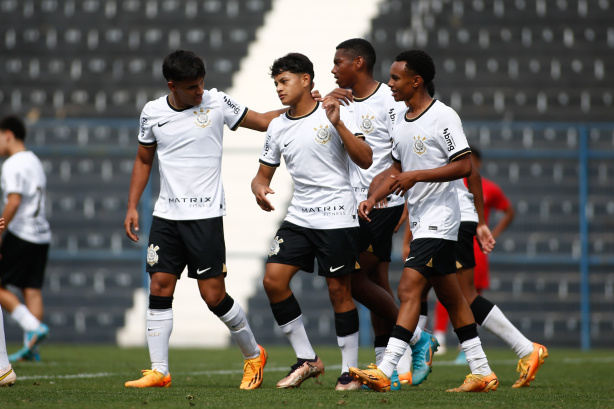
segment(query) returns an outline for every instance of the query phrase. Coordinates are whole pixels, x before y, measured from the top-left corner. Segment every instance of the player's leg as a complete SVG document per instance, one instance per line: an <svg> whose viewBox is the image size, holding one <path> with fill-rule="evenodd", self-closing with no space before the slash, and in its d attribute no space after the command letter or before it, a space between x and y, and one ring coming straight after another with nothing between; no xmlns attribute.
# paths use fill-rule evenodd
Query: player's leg
<svg viewBox="0 0 614 409"><path fill-rule="evenodd" d="M513 386L515 388L526 386L534 379L537 372L543 363L544 359L548 357L548 351L544 346L533 342L528 339L512 324L497 306L479 294L475 286L473 278L474 274L473 269L465 269L457 271L457 276L459 284L464 296L469 304L477 324L487 329L498 337L503 341L515 352L519 358L518 370L520 377Z"/></svg>
<svg viewBox="0 0 614 409"><path fill-rule="evenodd" d="M146 323L147 341L150 357L151 369L142 370L143 375L140 379L126 382L124 386L137 388L154 387L171 387L171 380L168 355L169 342L173 327L173 296L177 280L187 263L186 253L178 229L178 222L154 217L151 228L146 263L146 269L150 276L150 286L149 303L146 315Z"/></svg>
<svg viewBox="0 0 614 409"><path fill-rule="evenodd" d="M32 349L36 344L45 339L48 334L48 329L33 312L29 310L27 305L21 303L18 297L5 287L9 284L14 285L24 293L25 289L31 288L40 293L43 282L49 245L32 243L21 239L9 232L5 235L2 245L2 257L0 261L0 304L5 309L24 331L24 347L10 356L10 360L18 360L29 359L32 355ZM42 310L34 311L42 317Z"/></svg>
<svg viewBox="0 0 614 409"><path fill-rule="evenodd" d="M460 290L455 274L446 274L448 275L430 278L438 298L448 311L452 325L467 359L471 373L460 387L448 390L452 392L486 392L490 390L496 390L498 386L498 379L489 366L487 358L482 348L480 339L477 332L477 327L470 308Z"/></svg>
<svg viewBox="0 0 614 409"><path fill-rule="evenodd" d="M428 280L414 269L406 267L403 272L398 290L398 295L401 302L398 318L389 340L382 363L378 366L374 365L365 370L351 368L350 373L357 379L376 391L386 391L390 389L392 375L399 361L411 344L416 344L423 333L417 325L420 312L420 305L421 293Z"/></svg>
<svg viewBox="0 0 614 409"><path fill-rule="evenodd" d="M446 336L449 324L449 319L447 311L439 301L436 301L435 306L434 313L434 317L433 334L440 344L437 354L444 354L446 351Z"/></svg>
<svg viewBox="0 0 614 409"><path fill-rule="evenodd" d="M0 308L0 386L13 386L16 380L16 376L9 362L9 359L7 353L3 320L2 308Z"/></svg>

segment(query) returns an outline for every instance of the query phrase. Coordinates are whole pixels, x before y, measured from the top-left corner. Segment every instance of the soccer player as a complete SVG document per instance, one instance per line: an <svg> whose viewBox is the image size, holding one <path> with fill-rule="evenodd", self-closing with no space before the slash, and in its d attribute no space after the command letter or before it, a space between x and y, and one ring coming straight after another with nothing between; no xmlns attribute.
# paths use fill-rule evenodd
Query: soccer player
<svg viewBox="0 0 614 409"><path fill-rule="evenodd" d="M155 204L147 254L147 270L151 278L149 302L147 313L147 337L151 361L151 370L143 370L143 378L125 383L125 387L168 387L171 383L168 359L169 340L173 324L172 302L176 283L187 264L188 277L196 279L201 296L209 308L228 328L244 357L244 373L240 389L254 389L260 387L267 357L266 350L257 344L244 312L240 305L227 294L225 286L226 267L224 234L222 217L225 213L225 202L221 175L222 141L224 124L233 130L240 126L265 131L270 121L282 111L274 111L262 114L249 110L222 92L204 89L205 67L203 60L191 51L177 50L165 56L162 70L171 94L145 104L140 120L139 145L132 174L127 214L124 225L129 238L138 242L139 219L137 205L149 178L154 157L157 152L161 179L160 194Z"/></svg>
<svg viewBox="0 0 614 409"><path fill-rule="evenodd" d="M547 348L526 338L506 317L497 305L483 297L480 290L484 288L484 276L478 276L481 281L477 284L477 273L474 281L474 270L477 270L478 260L487 260L486 255L487 251L480 251L473 258L475 246L480 249L475 232L476 223L470 221L470 215L463 212L463 216L456 249L456 259L463 267L457 271L457 277L464 296L469 304L477 323L491 332L502 340L515 352L519 359L517 367L519 378L511 387L517 388L530 386L530 382L535 379L536 374L548 356ZM487 229L488 214L494 203L501 209L506 209L504 217L493 230L492 236L496 237L507 227L512 220L514 214L509 203L498 187L492 182L482 179L473 180L473 174L467 181L471 193L478 191L473 197L482 198L482 188L487 185L483 203L476 201L475 205L476 209L484 208L482 219ZM463 184L459 184L457 188L462 206L471 210L473 203L467 196L467 190ZM478 170L481 166L479 150L474 164ZM472 147L472 156L475 151ZM465 357L461 355L463 362Z"/></svg>
<svg viewBox="0 0 614 409"><path fill-rule="evenodd" d="M2 309L0 306L0 386L13 386L16 380L16 375L12 368L8 357L6 345L4 328L3 319ZM5 226L3 218L0 218L0 232L3 231Z"/></svg>
<svg viewBox="0 0 614 409"><path fill-rule="evenodd" d="M376 59L376 53L371 43L364 39L354 38L340 43L336 48L332 72L340 89L352 91L347 97L352 99L356 121L373 152L373 165L366 170L350 162L350 169L352 184L358 204L366 199L372 180L392 165L391 153L392 149L391 134L393 124L399 112L404 112L406 105L401 101L395 101L389 88L373 78L373 69ZM352 275L352 297L371 311L371 318L374 331L374 345L376 353L376 364L380 363L398 315L398 309L388 278L388 271L391 258L392 236L404 212L404 197L393 194L385 198L386 205L375 209L370 214L371 223L360 219L360 271ZM429 373L432 353L437 349L436 339L425 333L418 337L419 342L412 346L415 367L411 370L411 357L399 360L398 373L399 381L403 384L412 383L416 385L422 382ZM343 380L350 382L351 376ZM344 92L338 92L342 97Z"/></svg>
<svg viewBox="0 0 614 409"><path fill-rule="evenodd" d="M420 312L421 294L428 284L432 285L439 299L449 311L453 327L468 358L471 374L467 376L464 383L449 392L484 392L498 389L498 379L490 368L479 338L476 324L470 309L460 290L455 274L456 269L453 251L460 223L460 212L456 190L452 181L471 175L470 151L460 119L454 110L429 96L426 86L435 77L435 67L432 58L422 50L411 50L400 53L391 67L389 85L396 101L406 101L409 110L396 123L393 133L393 147L392 156L395 162L386 181L378 186L370 197L359 205L359 216L367 219L375 203L393 192L407 195L409 218L413 236L410 252L405 262L398 293L401 303L399 315L381 364L365 370L350 367L350 373L374 390L385 391L390 390L390 377L398 361L414 338Z"/></svg>
<svg viewBox="0 0 614 409"><path fill-rule="evenodd" d="M287 112L272 121L268 129L258 172L252 182L252 190L260 207L266 211L273 211L274 207L265 195L274 193L270 186L273 176L283 157L294 184L294 193L288 212L271 245L263 282L275 320L287 337L298 358L286 377L277 383L277 388L297 388L307 379L324 373L324 365L311 346L303 324L301 309L290 288L290 281L299 270L314 272L314 256L318 261L318 274L326 278L330 300L334 311L336 335L342 356L342 374L335 389L344 389L343 379L350 366L357 365L359 316L351 295L351 275L358 267L358 224L355 200L348 170L351 161L365 169L372 164L372 151L357 127L350 111L341 107L337 98L327 97L320 104L310 93L314 75L313 65L306 55L291 53L274 61L271 72L280 101L289 108Z"/></svg>
<svg viewBox="0 0 614 409"><path fill-rule="evenodd" d="M42 322L44 310L43 301L41 292L51 237L51 230L45 214L45 200L46 178L42 164L35 154L27 150L25 145L26 129L22 120L16 116L11 115L0 119L0 156L9 158L2 164L1 184L4 206L2 214L7 230L1 241L0 248L0 306L5 309L24 331L24 347L10 356L10 361L25 360L38 360L39 356L36 346L48 336L49 328ZM13 285L21 291L24 302L22 304L17 296L7 289L7 285Z"/></svg>

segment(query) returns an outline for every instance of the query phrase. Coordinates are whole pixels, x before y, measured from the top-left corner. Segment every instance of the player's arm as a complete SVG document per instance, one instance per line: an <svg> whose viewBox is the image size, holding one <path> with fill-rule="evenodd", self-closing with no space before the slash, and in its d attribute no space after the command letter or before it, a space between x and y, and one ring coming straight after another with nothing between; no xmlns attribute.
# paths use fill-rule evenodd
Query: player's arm
<svg viewBox="0 0 614 409"><path fill-rule="evenodd" d="M484 205L481 176L478 169L472 164L472 169L471 174L467 178L467 185L469 192L473 195L474 203L478 216L478 224L476 232L476 237L483 253L487 254L491 252L495 244L495 240L485 220L484 213Z"/></svg>
<svg viewBox="0 0 614 409"><path fill-rule="evenodd" d="M326 111L327 116L339 134L347 152L354 163L364 169L368 169L372 163L372 149L363 138L358 138L348 129L340 118L340 102L337 98L326 96L323 101L323 107Z"/></svg>
<svg viewBox="0 0 614 409"><path fill-rule="evenodd" d="M287 111L287 107L279 110L269 111L264 113L260 113L250 110L247 113L245 117L239 126L254 130L263 132L266 131L271 121L275 118Z"/></svg>
<svg viewBox="0 0 614 409"><path fill-rule="evenodd" d="M14 217L18 210L22 200L22 195L18 193L9 193L7 197L7 201L5 205L4 209L2 213L2 217L6 226L8 226Z"/></svg>
<svg viewBox="0 0 614 409"><path fill-rule="evenodd" d="M405 259L407 258L409 253L410 253L410 244L413 238L412 232L410 226L410 221L411 220L407 219L407 223L405 223L405 227L403 239L402 252L402 258Z"/></svg>
<svg viewBox="0 0 614 409"><path fill-rule="evenodd" d="M255 196L258 205L265 211L269 212L275 210L273 206L266 197L267 194L274 194L275 192L270 188L270 184L277 168L267 166L261 163L259 168L257 174L252 181L251 186L252 191Z"/></svg>
<svg viewBox="0 0 614 409"><path fill-rule="evenodd" d="M139 145L132 172L126 217L124 225L127 236L132 240L136 242L139 240L138 236L135 232L139 232L139 226L138 221L139 217L137 207L139 201L149 179L150 174L156 151L156 146L147 146Z"/></svg>
<svg viewBox="0 0 614 409"><path fill-rule="evenodd" d="M391 193L391 187L394 180L392 177L400 174L402 170L401 163L394 161L388 170L386 172L391 176L383 179L379 183L375 178L371 183L369 188L368 199L362 202L358 205L358 213L361 218L370 222L368 215L375 205Z"/></svg>
<svg viewBox="0 0 614 409"><path fill-rule="evenodd" d="M399 195L403 195L418 182L446 182L467 177L471 174L472 166L470 155L465 154L455 158L447 164L438 168L430 169L424 169L404 172L397 175L390 176L394 181L391 186L391 190Z"/></svg>
<svg viewBox="0 0 614 409"><path fill-rule="evenodd" d="M515 212L514 208L510 202L509 206L503 211L504 213L503 217L499 221L496 226L492 230L492 234L495 239L511 224L515 217Z"/></svg>

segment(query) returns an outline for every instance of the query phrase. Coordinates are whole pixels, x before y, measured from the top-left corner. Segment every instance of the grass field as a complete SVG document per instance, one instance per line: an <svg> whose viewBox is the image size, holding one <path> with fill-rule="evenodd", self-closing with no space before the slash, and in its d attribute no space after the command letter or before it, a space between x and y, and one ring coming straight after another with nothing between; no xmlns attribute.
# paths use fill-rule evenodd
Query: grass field
<svg viewBox="0 0 614 409"><path fill-rule="evenodd" d="M242 372L242 360L238 349L208 350L175 349L171 351L170 360L173 383L171 388L139 390L123 388L124 381L140 378L140 370L148 367L149 361L147 349L121 349L110 346L87 346L42 344L42 362L15 363L14 367L19 379L13 388L0 388L0 409L19 408L232 408L337 408L341 407L370 408L492 408L614 408L614 350L601 350L584 353L578 350L550 349L550 356L530 387L517 390L510 387L516 379L516 359L509 350L486 349L491 365L499 377L500 385L498 391L485 394L445 394L445 389L458 386L468 372L468 367L454 365L455 352L451 352L435 358L431 375L422 385L385 393L368 391L346 392L335 392L333 388L339 373L340 354L337 348L321 347L316 349L327 367L326 375L306 381L301 388L293 390L276 390L275 385L287 372L295 359L290 348L271 347L262 389L252 391L238 390ZM362 348L359 362L364 366L371 362L372 351ZM13 351L18 345L10 345L8 350Z"/></svg>

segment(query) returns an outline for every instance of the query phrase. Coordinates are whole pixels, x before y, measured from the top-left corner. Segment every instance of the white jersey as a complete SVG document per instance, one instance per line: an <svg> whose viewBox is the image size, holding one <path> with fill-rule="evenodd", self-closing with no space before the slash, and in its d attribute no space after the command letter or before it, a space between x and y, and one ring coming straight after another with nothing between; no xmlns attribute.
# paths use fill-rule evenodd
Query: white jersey
<svg viewBox="0 0 614 409"><path fill-rule="evenodd" d="M35 244L45 244L51 242L51 233L49 224L46 218L45 203L46 178L42 164L36 155L30 151L22 151L14 154L7 159L2 166L1 182L4 204L8 202L9 194L21 194L21 202L14 217L8 225L7 230L21 239Z"/></svg>
<svg viewBox="0 0 614 409"><path fill-rule="evenodd" d="M354 98L354 110L357 123L365 137L373 152L373 164L366 170L351 162L350 167L352 184L358 203L367 199L368 190L373 178L391 166L393 161L390 155L392 148L392 140L391 135L394 122L399 112L404 112L407 108L403 102L396 102L392 96L390 88L380 83L374 93L364 98ZM388 202L388 207L403 205L404 197L392 194Z"/></svg>
<svg viewBox="0 0 614 409"><path fill-rule="evenodd" d="M459 203L461 214L461 222L478 222L479 220L477 211L475 206L474 199L474 195L470 193L468 189L465 185L462 178L454 181L455 186L457 191Z"/></svg>
<svg viewBox="0 0 614 409"><path fill-rule="evenodd" d="M273 120L269 125L263 150L259 160L261 164L271 167L279 167L282 155L294 183L294 193L285 220L302 227L317 229L333 229L359 226L356 201L350 180L349 169L351 161L338 133L327 117L319 102L313 111L303 117L292 117L285 113ZM341 119L349 130L356 136L363 137L356 125L351 109L341 106Z"/></svg>
<svg viewBox="0 0 614 409"><path fill-rule="evenodd" d="M471 152L459 117L453 109L435 99L430 106L419 117L409 120L405 115L397 120L393 133L393 159L401 164L403 171L439 168L465 154ZM456 241L461 218L458 197L454 181L449 182L419 182L406 193L411 230L414 239L423 238L438 238Z"/></svg>
<svg viewBox="0 0 614 409"><path fill-rule="evenodd" d="M201 105L180 110L171 106L167 96L148 102L142 111L140 123L139 143L144 146L156 146L159 164L160 180L160 193L153 212L154 216L172 220L196 220L217 217L225 215L225 199L221 176L221 168L223 145L223 127L225 123L232 131L237 128L249 110L240 105L224 93L212 89L205 91Z"/></svg>

